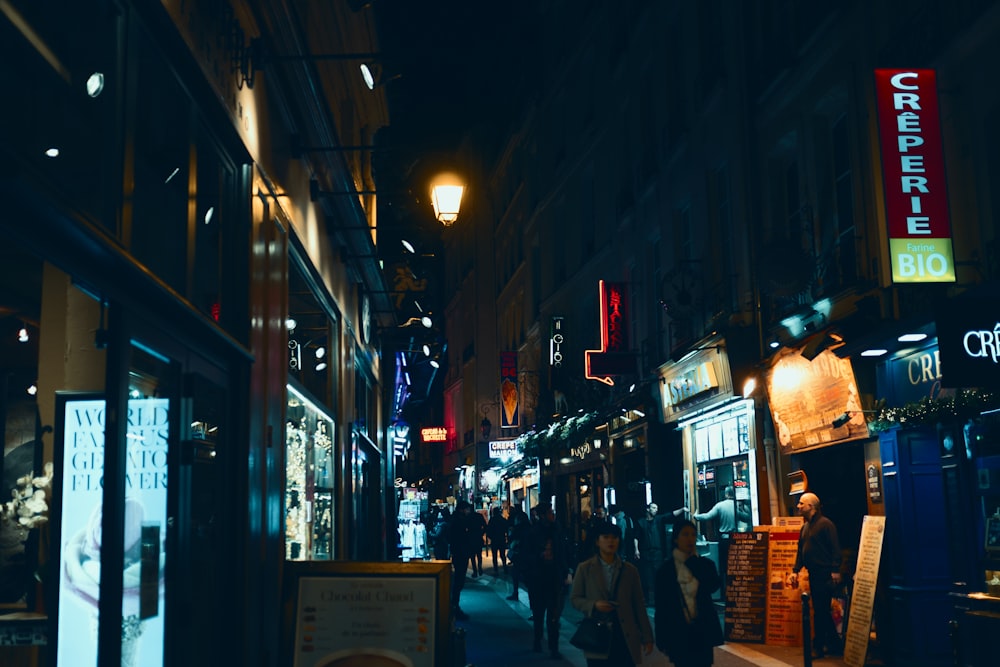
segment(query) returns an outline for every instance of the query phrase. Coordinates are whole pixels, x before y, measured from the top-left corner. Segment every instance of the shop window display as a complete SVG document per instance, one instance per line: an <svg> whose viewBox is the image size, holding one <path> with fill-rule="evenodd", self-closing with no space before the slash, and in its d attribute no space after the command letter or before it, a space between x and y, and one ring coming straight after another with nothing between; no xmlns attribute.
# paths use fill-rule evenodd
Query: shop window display
<svg viewBox="0 0 1000 667"><path fill-rule="evenodd" d="M334 482L333 449L334 420L305 395L304 391L288 385L286 433L286 488L285 492L286 558L292 560L325 560L333 557L333 504Z"/></svg>

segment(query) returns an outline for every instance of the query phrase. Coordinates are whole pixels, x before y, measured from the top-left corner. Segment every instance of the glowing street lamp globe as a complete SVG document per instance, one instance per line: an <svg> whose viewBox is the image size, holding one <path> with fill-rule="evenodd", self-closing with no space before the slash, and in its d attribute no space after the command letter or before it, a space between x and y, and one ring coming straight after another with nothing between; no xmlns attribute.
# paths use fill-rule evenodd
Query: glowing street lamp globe
<svg viewBox="0 0 1000 667"><path fill-rule="evenodd" d="M465 187L461 180L454 174L449 173L438 176L434 181L431 188L431 198L436 219L446 226L450 226L457 220Z"/></svg>

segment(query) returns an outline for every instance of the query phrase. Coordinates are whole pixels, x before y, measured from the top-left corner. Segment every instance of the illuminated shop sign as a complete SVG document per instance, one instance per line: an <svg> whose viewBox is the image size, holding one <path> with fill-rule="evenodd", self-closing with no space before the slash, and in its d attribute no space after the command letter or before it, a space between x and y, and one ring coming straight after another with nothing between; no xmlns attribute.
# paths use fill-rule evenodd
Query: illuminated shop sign
<svg viewBox="0 0 1000 667"><path fill-rule="evenodd" d="M517 352L500 352L501 391L501 428L513 428L519 426L519 396Z"/></svg>
<svg viewBox="0 0 1000 667"><path fill-rule="evenodd" d="M490 441L488 444L488 457L492 459L510 460L511 461L522 458L523 454L519 451L516 440L503 440L501 441Z"/></svg>
<svg viewBox="0 0 1000 667"><path fill-rule="evenodd" d="M666 380L664 392L665 392L668 405L677 406L708 391L718 388L718 382L714 364L710 362L705 362L680 374Z"/></svg>
<svg viewBox="0 0 1000 667"><path fill-rule="evenodd" d="M421 429L421 441L424 443L443 442L447 441L447 427L426 427Z"/></svg>
<svg viewBox="0 0 1000 667"><path fill-rule="evenodd" d="M946 387L958 388L967 387L1000 387L1000 300L966 299L949 304L939 315L936 323L940 356L941 384Z"/></svg>
<svg viewBox="0 0 1000 667"><path fill-rule="evenodd" d="M935 71L928 69L900 70L880 69L875 71L880 141L893 282L901 283L952 282L956 280L949 215Z"/></svg>
<svg viewBox="0 0 1000 667"><path fill-rule="evenodd" d="M599 283L601 348L597 350L585 350L585 378L593 380L597 380L610 386L614 385L613 376L635 373L635 358L628 348L628 298L627 285L623 283L607 283L601 279Z"/></svg>
<svg viewBox="0 0 1000 667"><path fill-rule="evenodd" d="M938 399L945 395L946 390L942 388L941 356L937 345L933 344L922 349L890 359L877 368L880 391L884 393L889 405L903 405L917 402L922 399Z"/></svg>
<svg viewBox="0 0 1000 667"><path fill-rule="evenodd" d="M552 368L561 368L563 360L563 353L562 348L564 341L564 318L560 317L552 317L552 326L549 345L550 349L549 361Z"/></svg>

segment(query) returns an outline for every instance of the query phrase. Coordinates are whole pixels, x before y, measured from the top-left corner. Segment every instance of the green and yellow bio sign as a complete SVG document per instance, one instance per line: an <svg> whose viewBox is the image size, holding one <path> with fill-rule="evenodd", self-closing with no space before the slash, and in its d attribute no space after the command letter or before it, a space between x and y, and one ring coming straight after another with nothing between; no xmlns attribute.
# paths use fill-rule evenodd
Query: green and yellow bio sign
<svg viewBox="0 0 1000 667"><path fill-rule="evenodd" d="M880 141L893 283L952 282L956 280L945 175L935 71L926 69L900 70L879 69L875 71Z"/></svg>

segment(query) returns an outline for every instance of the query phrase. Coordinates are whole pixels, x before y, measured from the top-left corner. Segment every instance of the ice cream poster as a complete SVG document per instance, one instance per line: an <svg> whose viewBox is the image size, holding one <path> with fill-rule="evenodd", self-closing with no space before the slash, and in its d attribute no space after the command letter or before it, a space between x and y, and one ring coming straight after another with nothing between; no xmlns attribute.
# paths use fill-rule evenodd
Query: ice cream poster
<svg viewBox="0 0 1000 667"><path fill-rule="evenodd" d="M302 577L299 581L295 642L294 667L433 667L435 663L436 608L437 584L431 577L390 577L362 576L358 577Z"/></svg>
<svg viewBox="0 0 1000 667"><path fill-rule="evenodd" d="M169 426L169 399L129 399L126 454L124 557L122 614L122 666L156 667L163 664L164 628L163 585L167 507L167 457ZM62 402L61 464L61 534L57 664L96 665L97 629L99 589L106 402L99 398L68 398Z"/></svg>
<svg viewBox="0 0 1000 667"><path fill-rule="evenodd" d="M519 411L519 397L517 352L500 352L501 394L501 428L513 428L520 426Z"/></svg>

